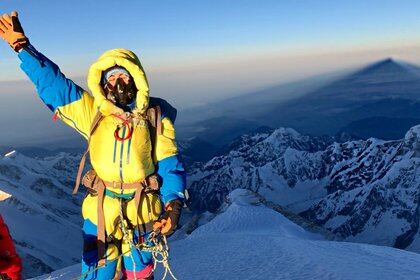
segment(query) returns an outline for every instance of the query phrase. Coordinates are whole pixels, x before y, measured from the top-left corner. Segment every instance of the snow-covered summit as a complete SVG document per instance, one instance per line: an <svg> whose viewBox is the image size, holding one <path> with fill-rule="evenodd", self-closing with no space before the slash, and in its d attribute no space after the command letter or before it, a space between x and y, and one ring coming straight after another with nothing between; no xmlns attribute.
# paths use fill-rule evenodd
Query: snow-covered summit
<svg viewBox="0 0 420 280"><path fill-rule="evenodd" d="M170 242L170 262L172 270L178 279L189 279L193 280L204 279L297 279L338 279L380 279L384 280L405 279L415 279L420 273L420 255L418 254L387 247L344 242L326 241L320 235L309 233L280 214L261 203L259 197L247 190L239 189L231 193L227 202L213 219L198 228L185 238ZM80 275L80 267L77 265L37 278L53 280L71 279ZM161 279L162 270L159 266L156 279Z"/></svg>
<svg viewBox="0 0 420 280"><path fill-rule="evenodd" d="M210 234L232 234L237 233L253 235L265 234L269 234L273 232L284 237L292 236L316 240L323 240L324 238L320 235L307 232L301 227L295 224L282 215L269 208L265 207L258 197L248 190L242 189L236 189L228 195L227 205L225 210L214 218L211 222L200 227L191 234L191 237L204 236Z"/></svg>
<svg viewBox="0 0 420 280"><path fill-rule="evenodd" d="M418 125L413 127L406 133L406 134L404 138L404 144L406 147L414 152L414 156L416 157L420 157L420 125Z"/></svg>

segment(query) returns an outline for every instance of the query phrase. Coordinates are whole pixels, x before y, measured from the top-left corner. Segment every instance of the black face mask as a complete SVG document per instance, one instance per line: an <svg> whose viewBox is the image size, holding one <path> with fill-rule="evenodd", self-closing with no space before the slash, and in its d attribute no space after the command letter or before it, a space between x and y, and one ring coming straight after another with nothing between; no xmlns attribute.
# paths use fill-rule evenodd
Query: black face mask
<svg viewBox="0 0 420 280"><path fill-rule="evenodd" d="M137 91L133 80L131 78L127 85L122 78L118 78L114 86L113 86L108 83L104 86L104 91L107 99L114 103L117 106L125 110L128 109L128 105L132 103L135 99Z"/></svg>

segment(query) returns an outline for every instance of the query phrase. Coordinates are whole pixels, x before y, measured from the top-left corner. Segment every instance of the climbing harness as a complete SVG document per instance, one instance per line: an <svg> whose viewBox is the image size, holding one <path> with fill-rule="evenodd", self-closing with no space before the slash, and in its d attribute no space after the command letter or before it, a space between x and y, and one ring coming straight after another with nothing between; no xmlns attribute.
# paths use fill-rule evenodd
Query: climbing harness
<svg viewBox="0 0 420 280"><path fill-rule="evenodd" d="M130 249L122 253L115 258L108 261L109 262L118 261L122 257L127 254L129 254L133 265L133 270L136 271L135 262L133 255L131 252L134 249L149 252L152 254L153 262L154 264L153 271L155 271L158 263L162 265L165 270L163 275L162 280L166 279L169 274L173 280L177 280L172 271L169 262L169 248L166 236L162 235L159 230L151 232L146 240L141 243L134 244L133 239L127 228L125 222L126 220L123 213L124 203L124 198L119 198L120 205L119 210L120 227L123 234L122 242L128 244ZM99 265L93 269L86 272L73 280L80 280L85 279L85 277L106 266L105 262L97 264ZM134 279L137 280L136 275Z"/></svg>

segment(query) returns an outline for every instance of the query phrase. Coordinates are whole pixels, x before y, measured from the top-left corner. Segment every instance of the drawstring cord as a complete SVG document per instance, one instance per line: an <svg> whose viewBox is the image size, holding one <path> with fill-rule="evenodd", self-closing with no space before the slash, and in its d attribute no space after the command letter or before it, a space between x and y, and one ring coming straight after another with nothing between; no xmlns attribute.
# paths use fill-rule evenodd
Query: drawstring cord
<svg viewBox="0 0 420 280"><path fill-rule="evenodd" d="M122 121L122 124L117 126L116 130L114 132L114 136L117 141L121 141L122 142L131 138L133 133L133 128L134 127L130 126L131 120L131 115L127 118L122 117L121 115L114 114L112 115ZM120 137L119 134L120 129L124 127L126 127L128 128L128 132L126 137Z"/></svg>

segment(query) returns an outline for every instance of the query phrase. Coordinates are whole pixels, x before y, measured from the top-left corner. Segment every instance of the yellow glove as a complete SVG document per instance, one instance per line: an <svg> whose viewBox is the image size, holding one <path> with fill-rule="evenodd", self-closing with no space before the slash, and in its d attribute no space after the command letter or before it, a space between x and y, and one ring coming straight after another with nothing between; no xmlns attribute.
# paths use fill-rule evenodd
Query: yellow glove
<svg viewBox="0 0 420 280"><path fill-rule="evenodd" d="M5 14L0 17L0 37L4 40L17 52L22 48L29 44L28 38L26 37L19 21L17 11L12 11L11 15Z"/></svg>

